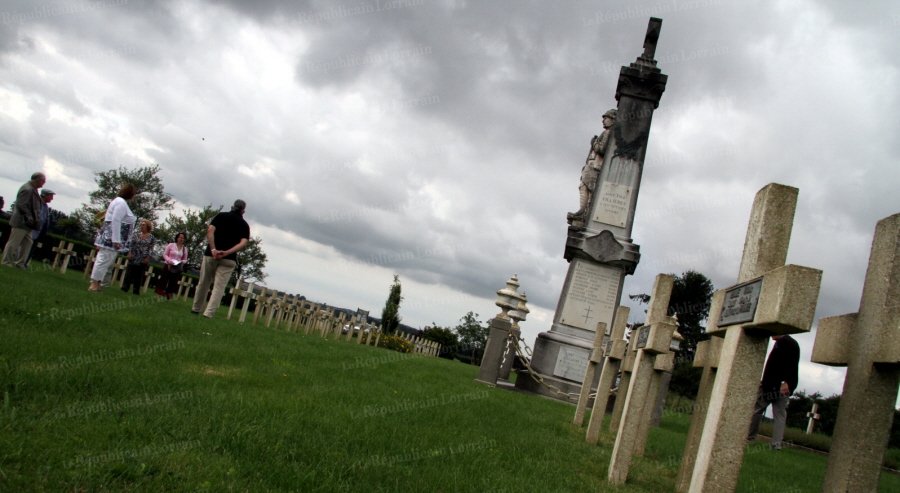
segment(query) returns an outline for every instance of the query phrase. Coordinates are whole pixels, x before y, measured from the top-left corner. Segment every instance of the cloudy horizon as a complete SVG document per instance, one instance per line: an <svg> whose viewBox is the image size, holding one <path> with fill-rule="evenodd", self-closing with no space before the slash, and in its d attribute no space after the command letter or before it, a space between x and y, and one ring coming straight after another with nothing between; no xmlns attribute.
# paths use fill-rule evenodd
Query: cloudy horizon
<svg viewBox="0 0 900 493"><path fill-rule="evenodd" d="M788 262L824 270L816 318L857 311L876 221L900 211L898 153L900 9L887 0L850 6L836 0L753 4L712 0L645 2L625 5L606 1L529 2L445 0L288 1L120 0L67 2L4 0L0 2L0 194L9 200L33 171L44 170L57 197L53 206L68 214L86 201L96 172L159 163L164 184L179 210L247 200L247 220L269 256L267 286L379 316L395 273L401 277L404 299L399 312L408 326L455 326L466 312L475 311L483 322L497 312L493 294L515 273L528 296L531 313L522 326L527 344L550 326L565 274L566 212L578 208L577 183L591 137L601 132L600 115L614 106L618 70L641 54L648 16L663 18L656 57L669 82L653 120L632 236L642 255L636 274L626 278L622 303L633 306L632 321L640 321L643 313L626 295L649 292L656 273L702 272L720 289L735 283L753 195L769 182L800 188ZM798 336L802 352L800 389L829 395L841 392L844 371L808 363L815 330Z"/></svg>

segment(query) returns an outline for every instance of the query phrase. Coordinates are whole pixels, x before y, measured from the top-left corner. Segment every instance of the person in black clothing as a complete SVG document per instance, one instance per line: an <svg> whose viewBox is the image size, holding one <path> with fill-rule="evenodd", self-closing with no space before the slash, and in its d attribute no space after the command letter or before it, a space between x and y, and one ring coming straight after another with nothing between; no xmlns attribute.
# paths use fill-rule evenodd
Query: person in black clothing
<svg viewBox="0 0 900 493"><path fill-rule="evenodd" d="M798 371L800 352L798 343L788 335L773 335L775 344L767 360L760 385L748 435L748 440L755 440L757 434L760 421L767 407L771 404L774 418L772 437L770 444L771 448L781 450L786 421L788 404L790 395L796 390L798 383Z"/></svg>
<svg viewBox="0 0 900 493"><path fill-rule="evenodd" d="M246 204L243 200L237 199L230 211L217 214L212 220L207 231L207 246L205 250L200 275L193 302L192 313L197 314L201 313L208 318L213 318L224 294L226 285L236 266L236 254L248 245L250 236L249 226L243 218ZM206 299L212 283L212 291L208 303Z"/></svg>

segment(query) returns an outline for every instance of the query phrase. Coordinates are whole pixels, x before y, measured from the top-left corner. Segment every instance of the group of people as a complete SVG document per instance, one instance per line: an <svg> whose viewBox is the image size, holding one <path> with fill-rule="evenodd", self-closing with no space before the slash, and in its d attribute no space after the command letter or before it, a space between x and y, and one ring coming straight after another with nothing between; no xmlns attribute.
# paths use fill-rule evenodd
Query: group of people
<svg viewBox="0 0 900 493"><path fill-rule="evenodd" d="M97 216L103 218L93 243L97 251L90 277L89 292L100 292L118 254L126 255L128 260L122 290L139 294L156 242L151 221L144 219L138 221L129 204L139 192L133 184L125 183L103 213ZM249 226L243 217L247 204L238 198L228 212L221 212L214 217L207 228L205 250L191 312L209 318L214 316L223 296L228 281L237 264L237 253L247 247L250 237ZM46 179L45 173L37 172L19 190L10 220L11 232L2 256L2 264L27 270L33 240L46 231L49 219L49 204L55 194L44 186ZM189 256L186 232L179 232L163 251L163 271L155 289L156 294L170 299L177 290L178 282Z"/></svg>
<svg viewBox="0 0 900 493"><path fill-rule="evenodd" d="M49 225L49 204L53 199L55 194L51 189L45 188L46 178L42 172L37 172L32 175L30 180L21 186L17 193L12 213L9 220L10 226L10 233L2 255L2 264L27 270L32 253L35 240L47 232Z"/></svg>

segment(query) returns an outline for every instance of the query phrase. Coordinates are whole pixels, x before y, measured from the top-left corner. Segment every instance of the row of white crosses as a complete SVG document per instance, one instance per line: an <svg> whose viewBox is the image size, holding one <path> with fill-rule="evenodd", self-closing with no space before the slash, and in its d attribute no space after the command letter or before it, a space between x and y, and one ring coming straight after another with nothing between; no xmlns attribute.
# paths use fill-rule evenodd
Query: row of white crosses
<svg viewBox="0 0 900 493"><path fill-rule="evenodd" d="M616 310L611 335L604 337L605 323L598 324L594 347L586 372L574 420L575 425L582 426L591 383L594 379L597 369L601 370L592 411L586 434L586 442L595 444L599 441L600 428L611 391L611 386L621 366L622 376L616 396L616 404L610 429L617 434L608 472L609 482L621 485L627 478L632 458L643 455L653 412L663 374L673 370L675 353L682 338L677 331L677 318L666 315L675 278L671 275L659 274L655 281L644 325L632 331L630 342L626 342L625 337L629 308L622 306Z"/></svg>
<svg viewBox="0 0 900 493"><path fill-rule="evenodd" d="M305 334L313 333L325 337L341 338L342 327L348 326L347 339L352 340L356 325L361 327L357 336L357 343L376 346L381 339L381 330L354 315L348 318L346 314L342 312L336 315L333 307L325 307L294 296L240 281L230 291L232 298L226 319L230 319L237 307L238 299L242 300L239 320L242 324L246 319L251 299L256 302L251 323L265 323L266 327L282 328L289 331L299 331L302 327ZM414 347L414 352L431 356L438 356L441 347L438 343L416 336L401 334L400 337L410 341Z"/></svg>

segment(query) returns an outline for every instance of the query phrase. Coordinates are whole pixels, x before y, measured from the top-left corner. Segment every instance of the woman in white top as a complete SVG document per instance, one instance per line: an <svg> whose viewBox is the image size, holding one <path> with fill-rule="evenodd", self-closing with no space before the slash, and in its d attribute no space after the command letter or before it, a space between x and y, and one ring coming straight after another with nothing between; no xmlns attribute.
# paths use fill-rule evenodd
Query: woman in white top
<svg viewBox="0 0 900 493"><path fill-rule="evenodd" d="M94 245L97 249L97 254L92 270L89 291L97 292L101 290L101 282L109 269L113 264L118 253L126 253L129 249L136 218L130 209L127 202L135 196L136 190L133 184L124 184L117 196L110 204L106 212L103 223L95 239Z"/></svg>

